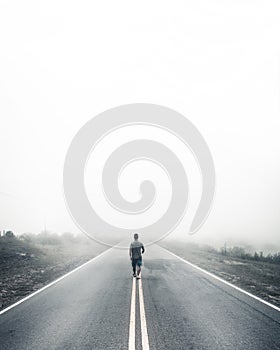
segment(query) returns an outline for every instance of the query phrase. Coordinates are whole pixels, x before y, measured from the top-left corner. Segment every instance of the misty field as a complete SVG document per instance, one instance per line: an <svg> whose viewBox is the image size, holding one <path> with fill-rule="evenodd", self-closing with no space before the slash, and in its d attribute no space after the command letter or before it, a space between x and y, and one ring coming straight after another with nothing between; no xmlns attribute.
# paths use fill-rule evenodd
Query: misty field
<svg viewBox="0 0 280 350"><path fill-rule="evenodd" d="M5 236L0 238L0 310L21 299L25 296L35 291L69 271L96 256L107 248L98 244L83 235L75 236L69 233L61 235L46 233L42 233L37 235L27 234L18 237L12 236L13 237Z"/></svg>
<svg viewBox="0 0 280 350"><path fill-rule="evenodd" d="M280 254L269 254L265 256L260 253L249 254L243 247L234 247L226 249L223 247L219 250L209 246L200 246L186 242L172 241L163 241L159 244L183 258L198 266L251 293L277 306L280 306Z"/></svg>

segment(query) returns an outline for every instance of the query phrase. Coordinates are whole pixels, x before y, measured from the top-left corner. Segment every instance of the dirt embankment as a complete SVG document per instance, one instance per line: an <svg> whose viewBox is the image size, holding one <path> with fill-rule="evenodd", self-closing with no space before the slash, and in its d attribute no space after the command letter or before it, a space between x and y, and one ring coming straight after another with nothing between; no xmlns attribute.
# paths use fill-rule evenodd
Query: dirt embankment
<svg viewBox="0 0 280 350"><path fill-rule="evenodd" d="M62 240L58 240L52 244L28 242L17 238L8 239L1 237L0 242L0 310L12 304L47 284L104 251L106 248L84 237L72 241Z"/></svg>

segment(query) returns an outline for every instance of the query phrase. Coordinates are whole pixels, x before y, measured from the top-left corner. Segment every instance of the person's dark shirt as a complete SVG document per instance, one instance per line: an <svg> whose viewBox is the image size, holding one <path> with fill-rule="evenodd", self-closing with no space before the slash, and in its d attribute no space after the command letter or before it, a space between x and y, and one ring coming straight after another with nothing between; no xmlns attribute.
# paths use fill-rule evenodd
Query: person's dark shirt
<svg viewBox="0 0 280 350"><path fill-rule="evenodd" d="M139 259L141 257L145 250L144 246L140 241L136 240L135 241L131 243L130 248L131 255L132 259Z"/></svg>

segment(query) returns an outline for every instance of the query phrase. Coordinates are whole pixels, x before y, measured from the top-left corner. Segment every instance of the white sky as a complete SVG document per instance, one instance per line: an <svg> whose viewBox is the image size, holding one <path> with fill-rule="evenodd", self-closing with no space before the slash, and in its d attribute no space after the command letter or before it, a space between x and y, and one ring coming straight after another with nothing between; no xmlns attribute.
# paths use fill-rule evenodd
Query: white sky
<svg viewBox="0 0 280 350"><path fill-rule="evenodd" d="M143 102L161 104L181 112L195 124L206 139L214 157L217 174L217 191L213 210L207 222L194 239L238 240L280 244L280 163L280 68L280 1L233 0L177 1L96 1L24 1L0 0L0 170L0 229L12 229L17 232L40 231L46 222L48 229L55 231L78 231L65 208L62 187L62 167L67 148L78 129L91 117L109 108L126 103ZM176 230L177 235L186 232L185 221Z"/></svg>

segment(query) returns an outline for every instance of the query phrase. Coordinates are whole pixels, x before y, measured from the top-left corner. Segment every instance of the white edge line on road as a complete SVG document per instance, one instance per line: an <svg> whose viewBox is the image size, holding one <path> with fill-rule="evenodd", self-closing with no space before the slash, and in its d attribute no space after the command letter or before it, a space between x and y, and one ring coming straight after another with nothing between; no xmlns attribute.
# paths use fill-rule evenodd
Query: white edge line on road
<svg viewBox="0 0 280 350"><path fill-rule="evenodd" d="M130 315L129 332L129 350L135 350L135 328L136 324L135 322L136 306L135 308L136 302L136 282L134 277L132 283L131 303Z"/></svg>
<svg viewBox="0 0 280 350"><path fill-rule="evenodd" d="M37 294L50 287L67 277L73 273L84 267L96 259L102 256L109 251L115 247L113 247L106 250L100 254L91 259L83 264L72 270L50 283L41 288L25 297L22 299L21 299L15 303L0 311L0 315L1 315L20 304L36 295Z"/></svg>
<svg viewBox="0 0 280 350"><path fill-rule="evenodd" d="M280 311L280 308L246 291L219 277L214 274L209 272L186 260L175 254L167 249L160 246L163 249L180 260L198 270L206 274L223 283L254 299L278 311Z"/></svg>
<svg viewBox="0 0 280 350"><path fill-rule="evenodd" d="M142 280L140 279L138 280L139 294L139 298L140 314L141 328L142 346L142 350L149 350L149 342L147 328L145 311L144 300L142 285Z"/></svg>

